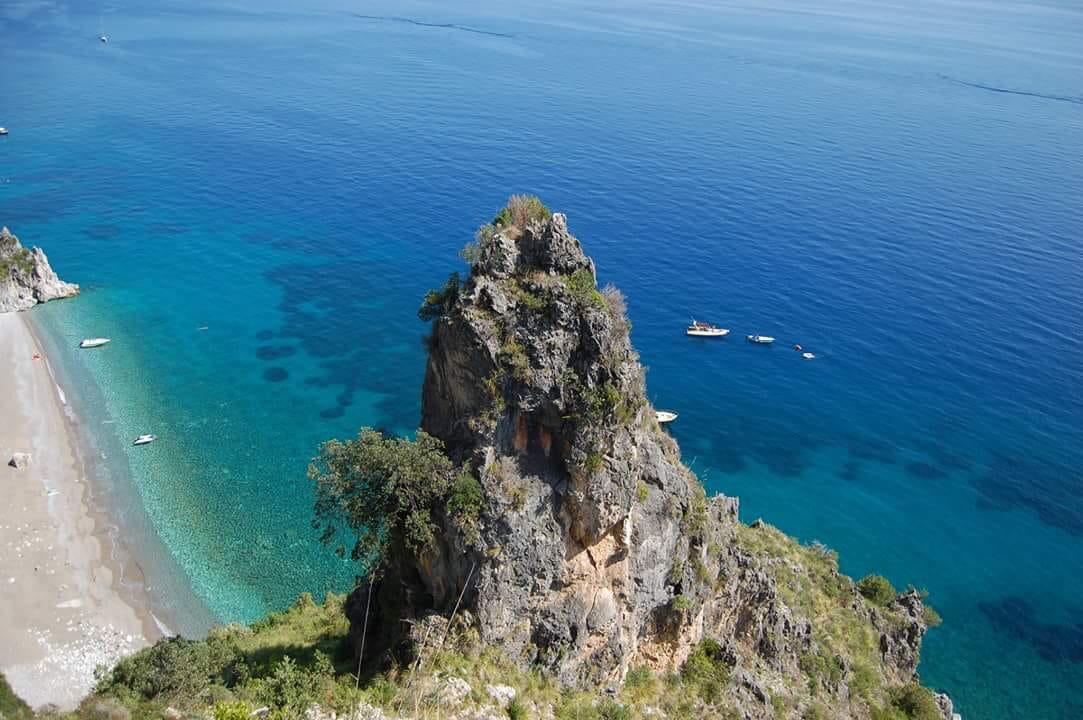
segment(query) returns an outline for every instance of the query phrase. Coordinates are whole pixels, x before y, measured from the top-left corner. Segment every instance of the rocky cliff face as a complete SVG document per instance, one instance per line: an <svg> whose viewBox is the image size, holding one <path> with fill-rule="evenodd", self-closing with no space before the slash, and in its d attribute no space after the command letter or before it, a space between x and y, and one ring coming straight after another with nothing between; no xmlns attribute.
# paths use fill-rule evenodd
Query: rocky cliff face
<svg viewBox="0 0 1083 720"><path fill-rule="evenodd" d="M24 310L46 301L74 296L80 291L78 285L61 281L50 266L44 252L38 246L28 250L21 245L17 237L5 227L0 230L0 313Z"/></svg>
<svg viewBox="0 0 1083 720"><path fill-rule="evenodd" d="M736 497L706 497L699 481L681 462L677 444L656 422L618 291L596 289L595 269L561 214L524 225L480 232L470 277L460 286L451 282L433 331L423 391L422 429L443 440L452 459L473 469L484 488L485 504L477 531L467 534L445 517L443 537L419 558L405 554L391 563L397 575L384 581L401 615L417 618L432 612L447 614L458 602L476 618L480 638L528 664L539 665L571 687L618 683L631 666L676 670L705 637L717 640L729 670L729 692L744 718L773 717L776 696L792 708L829 707L832 717L868 717L872 703L890 688L913 681L925 625L922 597L912 592L884 608L863 599L826 549L803 547L763 523L740 524ZM361 594L351 602L358 615Z"/></svg>

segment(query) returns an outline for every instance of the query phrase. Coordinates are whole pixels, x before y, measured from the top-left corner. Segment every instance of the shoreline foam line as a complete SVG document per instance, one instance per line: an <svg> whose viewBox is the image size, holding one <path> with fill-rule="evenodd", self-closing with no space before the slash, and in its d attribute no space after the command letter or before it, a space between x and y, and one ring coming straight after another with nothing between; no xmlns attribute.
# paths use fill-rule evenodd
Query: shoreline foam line
<svg viewBox="0 0 1083 720"><path fill-rule="evenodd" d="M73 445L79 453L87 494L84 500L95 522L95 530L101 543L108 543L107 556L117 571L117 583L124 598L144 613L144 636L153 639L182 632L200 634L198 628L211 627L216 621L194 592L188 579L158 535L143 505L142 494L130 474L122 441L114 427L98 426L96 418L109 410L97 378L84 366L57 319L65 317L68 308L44 305L36 318L25 313L23 320L34 339L57 392L61 397ZM65 311L59 316L50 314Z"/></svg>
<svg viewBox="0 0 1083 720"><path fill-rule="evenodd" d="M34 707L51 702L63 708L73 708L94 685L94 668L111 663L158 637L158 631L136 588L124 584L126 568L116 560L106 518L94 510L85 460L76 430L78 422L44 357L43 346L25 315L0 314L0 415L6 419L0 430L0 453L30 452L30 464L18 469L5 464L1 471L10 512L0 519L0 578L0 667L17 693Z"/></svg>

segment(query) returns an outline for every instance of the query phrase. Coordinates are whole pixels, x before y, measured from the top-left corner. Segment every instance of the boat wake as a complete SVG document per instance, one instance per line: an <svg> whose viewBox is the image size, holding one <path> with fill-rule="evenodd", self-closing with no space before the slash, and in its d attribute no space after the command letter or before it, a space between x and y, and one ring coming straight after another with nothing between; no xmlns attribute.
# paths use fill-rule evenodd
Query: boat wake
<svg viewBox="0 0 1083 720"><path fill-rule="evenodd" d="M362 19L377 22L391 22L407 24L428 28L449 29L483 35L512 39L513 35L471 27L454 23L432 23L399 16L383 16L369 15L353 12L352 16Z"/></svg>
<svg viewBox="0 0 1083 720"><path fill-rule="evenodd" d="M943 74L938 74L938 78L957 85L999 93L1023 96L1076 104L1083 105L1083 97L1075 96L1065 96L999 87L965 81Z"/></svg>

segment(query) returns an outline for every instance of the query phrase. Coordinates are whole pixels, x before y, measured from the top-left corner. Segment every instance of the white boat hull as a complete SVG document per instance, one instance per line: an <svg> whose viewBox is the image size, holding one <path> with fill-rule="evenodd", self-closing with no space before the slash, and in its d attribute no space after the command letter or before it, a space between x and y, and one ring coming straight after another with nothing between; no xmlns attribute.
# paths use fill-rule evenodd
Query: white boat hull
<svg viewBox="0 0 1083 720"><path fill-rule="evenodd" d="M153 442L158 438L154 435L144 435L137 437L133 443L134 446L146 445Z"/></svg>
<svg viewBox="0 0 1083 720"><path fill-rule="evenodd" d="M688 336L705 337L724 337L731 332L727 329L715 329L711 330L689 329L685 331Z"/></svg>
<svg viewBox="0 0 1083 720"><path fill-rule="evenodd" d="M79 347L83 349L99 347L109 343L111 340L107 338L94 338L92 339L85 339L81 341Z"/></svg>
<svg viewBox="0 0 1083 720"><path fill-rule="evenodd" d="M666 411L656 411L656 419L659 424L665 424L676 420L678 416L677 413Z"/></svg>
<svg viewBox="0 0 1083 720"><path fill-rule="evenodd" d="M747 338L749 342L756 344L771 344L775 342L775 337L765 336L751 335Z"/></svg>

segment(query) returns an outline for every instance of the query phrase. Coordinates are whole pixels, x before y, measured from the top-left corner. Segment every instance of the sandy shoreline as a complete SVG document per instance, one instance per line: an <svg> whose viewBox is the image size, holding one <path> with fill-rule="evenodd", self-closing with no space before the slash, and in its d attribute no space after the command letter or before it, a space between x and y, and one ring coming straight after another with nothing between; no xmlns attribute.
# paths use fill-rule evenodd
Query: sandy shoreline
<svg viewBox="0 0 1083 720"><path fill-rule="evenodd" d="M121 582L122 568L113 559L114 550L105 519L89 506L85 472L77 434L45 358L34 359L44 354L23 313L0 314L0 464L0 494L8 509L0 515L0 668L16 692L34 707L52 703L67 709L77 704L93 685L95 667L110 664L159 636L142 588ZM29 466L19 470L7 464L15 452L28 452L33 456Z"/></svg>

